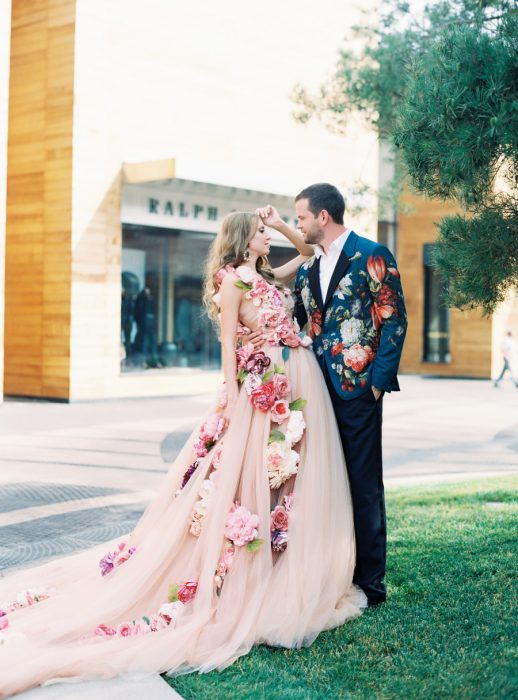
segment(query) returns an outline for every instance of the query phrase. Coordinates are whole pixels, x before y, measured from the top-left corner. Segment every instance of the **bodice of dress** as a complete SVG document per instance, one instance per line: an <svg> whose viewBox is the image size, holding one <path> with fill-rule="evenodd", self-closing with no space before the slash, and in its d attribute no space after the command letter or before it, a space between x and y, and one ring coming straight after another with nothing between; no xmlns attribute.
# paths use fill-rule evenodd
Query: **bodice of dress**
<svg viewBox="0 0 518 700"><path fill-rule="evenodd" d="M275 285L268 282L261 276L246 266L235 267L227 266L219 271L216 277L216 284L221 284L222 279L228 274L235 276L235 283L243 289L244 293L239 312L239 322L243 329L237 329L244 333L261 329L266 337L266 343L270 345L285 345L291 347L296 347L307 344L306 340L300 336L297 322L293 317L294 304L291 292L287 287L280 289ZM214 296L215 303L219 303L219 293Z"/></svg>

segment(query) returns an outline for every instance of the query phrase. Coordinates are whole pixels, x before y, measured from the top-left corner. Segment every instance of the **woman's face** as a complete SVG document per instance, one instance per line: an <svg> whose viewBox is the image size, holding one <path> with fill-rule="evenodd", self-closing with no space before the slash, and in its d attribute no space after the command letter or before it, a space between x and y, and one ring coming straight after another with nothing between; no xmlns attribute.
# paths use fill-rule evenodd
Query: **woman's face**
<svg viewBox="0 0 518 700"><path fill-rule="evenodd" d="M251 253L255 253L258 257L268 255L270 248L270 243L271 237L260 220L257 227L248 244L248 249Z"/></svg>

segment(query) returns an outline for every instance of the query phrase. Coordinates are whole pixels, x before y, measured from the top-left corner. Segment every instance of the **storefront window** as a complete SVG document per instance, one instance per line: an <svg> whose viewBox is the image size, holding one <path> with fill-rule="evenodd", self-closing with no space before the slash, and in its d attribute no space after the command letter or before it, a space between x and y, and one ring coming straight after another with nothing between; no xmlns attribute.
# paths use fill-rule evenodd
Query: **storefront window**
<svg viewBox="0 0 518 700"><path fill-rule="evenodd" d="M432 264L433 244L426 244L423 248L424 278L424 326L423 361L437 363L447 363L451 361L450 348L450 317L449 310L444 301L445 284Z"/></svg>
<svg viewBox="0 0 518 700"><path fill-rule="evenodd" d="M179 367L217 369L221 366L220 349L216 329L205 313L202 302L204 268L210 244L215 236L210 234L133 225L123 225L121 324L121 342L124 348L123 371L135 371L148 368ZM282 264L296 254L291 248L272 247L270 261L273 266Z"/></svg>

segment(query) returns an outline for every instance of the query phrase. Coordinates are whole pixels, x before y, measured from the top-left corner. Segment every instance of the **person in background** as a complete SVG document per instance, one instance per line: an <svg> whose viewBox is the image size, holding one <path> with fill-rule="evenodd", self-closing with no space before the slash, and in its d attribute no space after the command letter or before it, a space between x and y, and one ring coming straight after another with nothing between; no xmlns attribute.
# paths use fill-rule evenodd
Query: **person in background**
<svg viewBox="0 0 518 700"><path fill-rule="evenodd" d="M500 382L503 378L506 371L509 371L512 380L518 389L518 381L515 376L513 370L513 364L515 352L515 342L513 337L511 331L508 331L503 340L501 346L501 351L503 356L504 362L500 375L494 382L495 388L498 388Z"/></svg>

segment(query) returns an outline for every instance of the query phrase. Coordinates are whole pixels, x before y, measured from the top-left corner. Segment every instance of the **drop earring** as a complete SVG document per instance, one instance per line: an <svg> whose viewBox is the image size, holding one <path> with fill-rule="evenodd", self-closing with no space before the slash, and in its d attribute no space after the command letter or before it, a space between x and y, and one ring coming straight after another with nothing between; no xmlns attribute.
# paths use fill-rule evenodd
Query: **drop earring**
<svg viewBox="0 0 518 700"><path fill-rule="evenodd" d="M245 262L249 261L250 257L250 253L247 249L244 253L243 258Z"/></svg>

